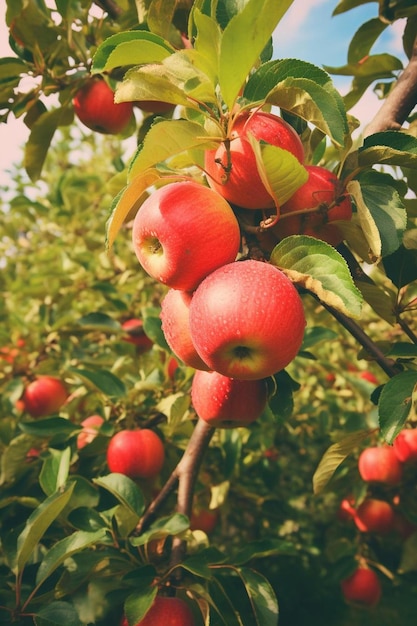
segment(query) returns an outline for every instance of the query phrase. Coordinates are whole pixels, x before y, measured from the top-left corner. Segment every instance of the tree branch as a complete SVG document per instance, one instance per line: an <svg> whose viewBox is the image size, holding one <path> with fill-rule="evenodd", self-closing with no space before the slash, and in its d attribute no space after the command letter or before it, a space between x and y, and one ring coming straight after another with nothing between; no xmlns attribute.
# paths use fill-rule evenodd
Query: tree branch
<svg viewBox="0 0 417 626"><path fill-rule="evenodd" d="M214 433L215 429L211 427L204 421L199 419L189 440L185 451L181 459L175 468L157 497L151 502L134 531L134 535L137 536L144 532L152 522L171 493L175 490L178 484L177 511L190 517L192 505L194 487L203 458L206 450Z"/></svg>
<svg viewBox="0 0 417 626"><path fill-rule="evenodd" d="M108 14L111 19L116 20L124 11L118 6L114 0L94 0L95 4L104 10Z"/></svg>
<svg viewBox="0 0 417 626"><path fill-rule="evenodd" d="M322 305L358 342L375 360L384 372L391 378L403 371L401 366L397 364L394 360L387 358L374 342L362 329L356 322L344 314L338 311L332 307L322 302L321 303Z"/></svg>
<svg viewBox="0 0 417 626"><path fill-rule="evenodd" d="M376 114L374 118L365 129L364 136L366 137L372 134L386 130L399 130L417 103L417 36L413 46L411 57L408 64L398 79L395 85Z"/></svg>

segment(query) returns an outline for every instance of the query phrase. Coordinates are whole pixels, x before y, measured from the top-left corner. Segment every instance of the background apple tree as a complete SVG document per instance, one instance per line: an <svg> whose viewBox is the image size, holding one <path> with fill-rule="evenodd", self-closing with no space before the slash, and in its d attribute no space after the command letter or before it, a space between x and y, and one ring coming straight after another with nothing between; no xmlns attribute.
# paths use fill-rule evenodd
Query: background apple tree
<svg viewBox="0 0 417 626"><path fill-rule="evenodd" d="M7 19L13 56L0 59L0 113L5 124L10 116L23 117L30 131L22 164L12 168L12 182L3 188L1 237L0 472L1 624L84 625L137 624L158 594L185 599L198 625L414 624L417 586L417 445L415 440L417 367L416 138L414 111L417 95L417 10L413 1L375 2L375 17L360 27L347 50L345 67L318 68L305 60L279 59L270 39L291 1L260 0L232 1L82 0L7 0ZM335 246L311 236L270 237L289 180L276 175L278 156L289 178L294 162L261 141L255 146L258 169L277 202L277 213L234 209L240 224L245 255L275 264L294 282L302 298L308 324L298 356L272 379L269 403L259 419L246 428L206 428L198 419L189 397L194 370L173 357L161 329L161 301L168 289L141 270L131 247L131 225L137 211L156 186L189 177L205 185L204 154L224 141L214 120L226 120L238 110L275 111L294 127L303 142L307 163L327 168L337 175L343 195L352 199L353 218L337 223L344 240ZM163 440L165 459L158 475L135 479L109 470L106 452L116 432L147 428ZM117 102L135 102L120 134L98 133L81 124L74 114L74 99L81 88L100 77L115 93ZM69 395L65 403L51 414L32 416L23 400L25 388L42 375L63 380ZM389 54L371 53L378 36L400 18L406 18L403 41L408 66ZM348 112L370 87L379 93L382 105L360 138L351 139L359 122ZM344 583L359 567L376 573L377 585L359 607ZM398 450L383 480L376 476L383 463L372 456L376 449ZM337 74L352 76L351 90L342 99L330 79ZM130 318L144 321L133 340L122 325ZM333 7L337 15L365 2L343 0ZM103 421L87 433L82 421L97 414ZM372 450L365 469L363 453Z"/></svg>

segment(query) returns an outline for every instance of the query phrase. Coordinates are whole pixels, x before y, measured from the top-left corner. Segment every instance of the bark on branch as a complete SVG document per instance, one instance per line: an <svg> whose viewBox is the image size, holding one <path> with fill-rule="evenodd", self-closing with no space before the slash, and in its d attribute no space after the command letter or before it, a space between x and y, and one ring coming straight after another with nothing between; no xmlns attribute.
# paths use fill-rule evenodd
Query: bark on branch
<svg viewBox="0 0 417 626"><path fill-rule="evenodd" d="M395 85L376 114L374 118L365 129L364 134L365 137L385 130L400 130L409 115L417 103L417 36L414 43L411 57L408 64L398 79Z"/></svg>

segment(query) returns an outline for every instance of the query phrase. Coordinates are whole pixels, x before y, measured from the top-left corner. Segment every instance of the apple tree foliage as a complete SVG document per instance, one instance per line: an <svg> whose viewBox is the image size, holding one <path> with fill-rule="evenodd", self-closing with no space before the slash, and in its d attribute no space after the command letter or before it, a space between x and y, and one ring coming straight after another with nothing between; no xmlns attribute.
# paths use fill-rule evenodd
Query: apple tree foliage
<svg viewBox="0 0 417 626"><path fill-rule="evenodd" d="M196 624L262 626L281 624L414 624L417 583L417 470L409 464L400 486L370 486L358 477L358 453L369 445L392 444L399 431L416 421L417 183L417 136L413 111L415 104L417 10L413 1L377 2L375 17L361 26L351 41L345 67L317 67L305 60L281 59L271 40L292 0L102 1L7 0L7 21L13 55L0 60L0 113L5 124L9 115L23 118L30 131L22 170L12 169L14 185L4 188L0 245L2 270L0 381L0 516L1 560L0 623L48 626L65 622L70 626L118 624L124 612L133 626L148 608L159 588L179 593L194 609ZM335 170L355 206L352 221L341 224L345 242L336 248L317 239L300 235L284 238L267 258L292 279L301 292L308 322L304 342L297 359L275 377L276 390L261 418L248 428L201 433L188 395L194 370L179 364L173 375L169 369L170 353L161 331L159 313L165 287L151 280L136 263L129 241L131 219L155 186L190 177L203 183L204 153L224 140L230 111L273 107L296 128L304 144L308 162ZM93 75L102 75L115 90L117 101L164 101L176 106L174 114L140 114L120 137L95 136L75 123L72 103L73 95ZM165 468L155 480L139 481L107 471L106 451L110 437L120 428L151 427L163 438L166 450ZM360 503L369 491L395 504L401 526L389 535L363 534L340 515L339 506L344 497ZM279 206L303 183L302 172L279 147L254 143L258 169ZM33 420L18 401L28 381L44 372L64 379L71 395L59 414ZM377 570L383 585L382 601L370 613L345 604L338 583L355 569L359 558ZM219 509L219 522L211 535L190 528L190 509L175 498L177 485L191 492L194 507ZM348 112L370 87L381 96L381 107L362 138L353 134L359 122ZM371 53L381 33L404 18L404 49L409 65L388 54ZM154 347L141 355L125 339L122 321L140 316ZM106 418L95 439L83 449L76 448L82 420L95 412ZM250 225L240 216L252 252L262 250L262 217L254 211ZM333 85L331 74L352 76L351 90L342 98ZM342 0L333 8L337 16L365 2Z"/></svg>

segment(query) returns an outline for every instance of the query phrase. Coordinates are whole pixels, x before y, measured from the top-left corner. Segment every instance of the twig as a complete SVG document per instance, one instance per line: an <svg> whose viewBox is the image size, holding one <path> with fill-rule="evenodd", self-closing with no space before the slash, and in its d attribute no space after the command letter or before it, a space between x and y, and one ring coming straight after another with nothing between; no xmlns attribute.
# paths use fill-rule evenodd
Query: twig
<svg viewBox="0 0 417 626"><path fill-rule="evenodd" d="M124 11L118 6L114 0L94 0L95 4L104 10L108 14L111 19L116 20Z"/></svg>
<svg viewBox="0 0 417 626"><path fill-rule="evenodd" d="M417 36L414 42L411 56L408 64L398 79L395 85L376 114L373 119L365 129L364 134L365 137L381 131L392 129L399 130L417 103Z"/></svg>
<svg viewBox="0 0 417 626"><path fill-rule="evenodd" d="M321 303L322 305L358 342L375 360L384 372L391 378L403 371L401 365L397 364L394 360L387 358L374 342L362 329L355 321L339 311L328 305L322 302Z"/></svg>

